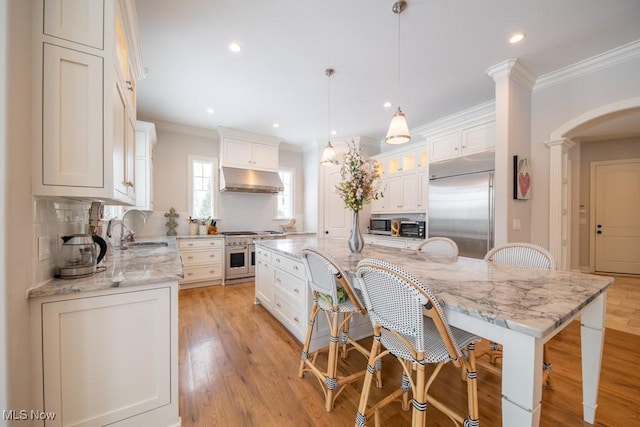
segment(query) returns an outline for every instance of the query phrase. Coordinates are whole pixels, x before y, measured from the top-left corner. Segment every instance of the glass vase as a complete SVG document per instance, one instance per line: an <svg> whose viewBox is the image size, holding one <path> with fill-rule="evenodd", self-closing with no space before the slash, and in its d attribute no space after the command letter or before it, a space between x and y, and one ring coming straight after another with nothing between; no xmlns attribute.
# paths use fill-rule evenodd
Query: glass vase
<svg viewBox="0 0 640 427"><path fill-rule="evenodd" d="M364 246L364 242L359 226L359 212L353 211L352 214L352 225L348 241L348 246L351 252L356 253L360 253Z"/></svg>

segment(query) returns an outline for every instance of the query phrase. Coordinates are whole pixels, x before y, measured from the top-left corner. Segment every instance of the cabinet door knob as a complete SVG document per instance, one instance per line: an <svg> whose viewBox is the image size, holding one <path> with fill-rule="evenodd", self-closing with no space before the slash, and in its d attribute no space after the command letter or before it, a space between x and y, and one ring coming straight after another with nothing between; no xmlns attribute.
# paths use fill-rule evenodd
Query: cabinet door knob
<svg viewBox="0 0 640 427"><path fill-rule="evenodd" d="M133 86L132 82L128 80L127 82L126 80L126 86L128 90L133 91Z"/></svg>

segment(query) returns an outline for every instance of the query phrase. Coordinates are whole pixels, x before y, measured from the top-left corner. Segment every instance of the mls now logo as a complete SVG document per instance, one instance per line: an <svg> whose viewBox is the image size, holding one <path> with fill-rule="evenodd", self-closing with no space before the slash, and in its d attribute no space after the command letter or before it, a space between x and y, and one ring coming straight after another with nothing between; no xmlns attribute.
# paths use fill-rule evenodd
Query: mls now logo
<svg viewBox="0 0 640 427"><path fill-rule="evenodd" d="M48 420L50 421L55 419L56 413L52 412L48 412L35 410L21 410L2 410L2 419L7 421L12 420Z"/></svg>

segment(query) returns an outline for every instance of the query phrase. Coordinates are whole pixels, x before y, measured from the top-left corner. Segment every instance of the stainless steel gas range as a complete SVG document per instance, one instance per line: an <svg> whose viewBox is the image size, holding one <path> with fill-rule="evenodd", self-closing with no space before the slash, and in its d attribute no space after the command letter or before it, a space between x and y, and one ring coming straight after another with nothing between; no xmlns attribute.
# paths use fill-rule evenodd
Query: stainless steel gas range
<svg viewBox="0 0 640 427"><path fill-rule="evenodd" d="M221 232L225 237L225 284L231 284L245 282L252 279L255 275L255 249L254 240L260 240L273 239L283 235L283 232L271 231L261 231L257 232L249 231L236 231L232 232Z"/></svg>

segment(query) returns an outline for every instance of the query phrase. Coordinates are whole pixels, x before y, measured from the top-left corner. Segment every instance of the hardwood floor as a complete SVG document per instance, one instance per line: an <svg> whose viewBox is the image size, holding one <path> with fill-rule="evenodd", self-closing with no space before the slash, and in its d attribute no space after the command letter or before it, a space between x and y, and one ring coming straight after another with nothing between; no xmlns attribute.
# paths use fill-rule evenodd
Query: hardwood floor
<svg viewBox="0 0 640 427"><path fill-rule="evenodd" d="M362 380L349 385L337 400L334 412L324 412L322 391L311 374L300 380L297 374L302 346L261 306L253 304L254 283L191 289L179 291L179 399L182 426L354 426ZM596 426L640 425L640 373L638 362L640 351L640 335L617 330L621 325L616 322L616 328L607 328L601 374ZM541 426L588 426L582 419L579 324L576 320L550 342L555 389L543 391ZM500 378L481 365L479 369L480 420L483 427L501 425L500 398ZM460 380L459 371L447 365L432 388L433 395L463 412L466 404L465 383ZM637 309L640 286L621 285L612 292L608 303L616 310L626 302ZM410 425L411 412L403 412L398 404L383 409L382 424L387 426ZM399 385L400 372L397 362L390 358L383 365L383 393ZM346 372L360 370L367 361L353 351L342 368ZM427 426L452 426L444 415L432 408L428 412ZM382 393L373 386L370 402L375 401ZM370 346L370 339L362 341Z"/></svg>

